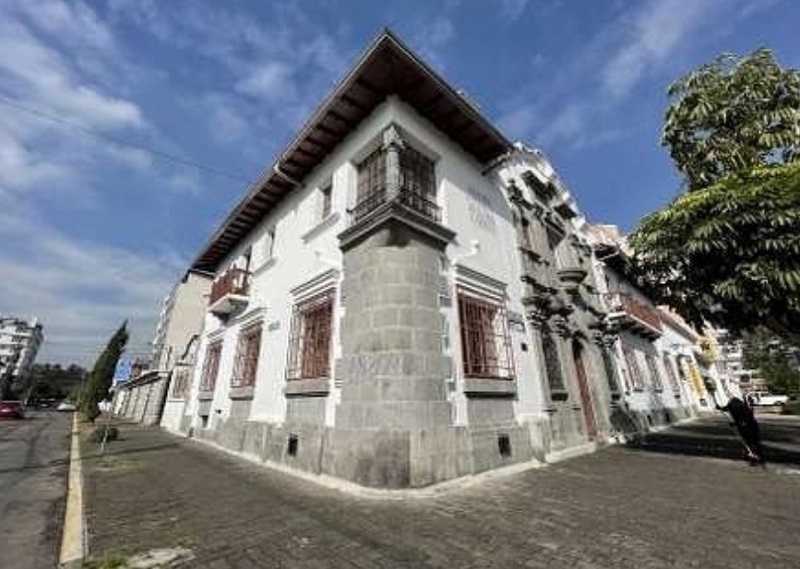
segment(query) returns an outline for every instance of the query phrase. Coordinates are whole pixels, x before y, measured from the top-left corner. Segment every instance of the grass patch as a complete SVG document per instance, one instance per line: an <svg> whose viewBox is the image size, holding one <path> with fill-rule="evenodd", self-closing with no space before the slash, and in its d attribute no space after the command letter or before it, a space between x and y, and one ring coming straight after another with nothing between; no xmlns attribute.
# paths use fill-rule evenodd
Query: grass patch
<svg viewBox="0 0 800 569"><path fill-rule="evenodd" d="M98 470L106 472L127 472L141 468L143 464L139 460L127 458L121 458L113 456L102 456L98 461L95 467Z"/></svg>

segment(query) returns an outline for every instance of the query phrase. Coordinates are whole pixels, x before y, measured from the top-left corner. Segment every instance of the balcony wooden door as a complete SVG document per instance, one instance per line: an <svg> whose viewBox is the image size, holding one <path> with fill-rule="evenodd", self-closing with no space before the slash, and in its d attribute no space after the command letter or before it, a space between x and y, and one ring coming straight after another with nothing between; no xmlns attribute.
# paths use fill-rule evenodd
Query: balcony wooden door
<svg viewBox="0 0 800 569"><path fill-rule="evenodd" d="M583 357L583 346L577 341L573 343L573 355L581 401L588 438L595 441L598 433L591 395L588 383Z"/></svg>

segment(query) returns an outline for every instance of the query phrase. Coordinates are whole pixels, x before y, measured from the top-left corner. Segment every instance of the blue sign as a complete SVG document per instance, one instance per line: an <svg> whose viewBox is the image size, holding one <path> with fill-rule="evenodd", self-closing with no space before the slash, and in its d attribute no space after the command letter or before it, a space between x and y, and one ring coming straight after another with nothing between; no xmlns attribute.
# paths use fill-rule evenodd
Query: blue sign
<svg viewBox="0 0 800 569"><path fill-rule="evenodd" d="M132 370L133 360L128 358L120 358L117 363L113 378L113 386L129 380L131 376Z"/></svg>

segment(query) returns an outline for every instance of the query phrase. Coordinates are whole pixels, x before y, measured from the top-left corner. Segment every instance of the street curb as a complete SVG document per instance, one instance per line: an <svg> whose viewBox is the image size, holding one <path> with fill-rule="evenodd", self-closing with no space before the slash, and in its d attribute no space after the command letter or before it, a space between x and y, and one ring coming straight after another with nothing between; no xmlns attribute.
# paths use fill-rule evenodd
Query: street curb
<svg viewBox="0 0 800 569"><path fill-rule="evenodd" d="M59 567L67 569L78 569L82 565L86 551L85 542L85 530L83 492L83 480L81 464L78 418L78 414L74 412L71 436L71 445L67 497L62 536L59 563Z"/></svg>

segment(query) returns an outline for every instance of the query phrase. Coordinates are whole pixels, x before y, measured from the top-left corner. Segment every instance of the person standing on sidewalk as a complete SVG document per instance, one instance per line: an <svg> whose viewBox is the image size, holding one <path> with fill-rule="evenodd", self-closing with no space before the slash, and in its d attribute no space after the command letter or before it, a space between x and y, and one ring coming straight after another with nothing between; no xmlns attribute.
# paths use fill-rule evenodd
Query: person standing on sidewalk
<svg viewBox="0 0 800 569"><path fill-rule="evenodd" d="M720 406L715 402L716 408L729 414L747 450L747 457L750 462L754 464L759 463L764 464L763 452L760 435L760 429L758 423L755 418L753 411L747 404L737 397L732 397L725 406Z"/></svg>

